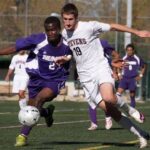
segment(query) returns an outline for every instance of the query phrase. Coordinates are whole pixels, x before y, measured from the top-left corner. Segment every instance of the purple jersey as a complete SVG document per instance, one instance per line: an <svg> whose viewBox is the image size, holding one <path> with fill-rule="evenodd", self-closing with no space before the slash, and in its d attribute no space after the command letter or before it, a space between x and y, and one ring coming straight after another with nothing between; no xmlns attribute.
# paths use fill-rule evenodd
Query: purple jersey
<svg viewBox="0 0 150 150"><path fill-rule="evenodd" d="M42 34L34 34L26 38L21 38L16 41L16 50L19 51L23 49L25 49L33 52L36 56L35 56L37 60L38 64L38 74L40 78L51 81L64 81L67 79L69 72L68 73L69 66L69 62L66 63L60 66L56 65L56 64L54 61L56 57L67 55L72 55L72 53L68 46L62 41L61 44L58 45L60 46L54 47L49 43L47 39L47 35L44 33L40 33ZM34 72L36 70L35 66L27 66L27 72L32 72L32 68ZM28 60L30 61L30 57Z"/></svg>
<svg viewBox="0 0 150 150"><path fill-rule="evenodd" d="M123 60L127 61L128 64L129 65L124 67L122 72L123 76L123 77L128 78L132 78L136 77L139 73L138 73L140 68L144 66L145 63L144 62L141 58L134 54L133 56L129 56L125 55L123 58Z"/></svg>
<svg viewBox="0 0 150 150"><path fill-rule="evenodd" d="M111 67L111 61L112 61L111 57L110 57L112 53L114 50L114 48L107 42L109 41L104 40L100 40L101 43L103 48L104 48L104 56L107 58L110 65Z"/></svg>

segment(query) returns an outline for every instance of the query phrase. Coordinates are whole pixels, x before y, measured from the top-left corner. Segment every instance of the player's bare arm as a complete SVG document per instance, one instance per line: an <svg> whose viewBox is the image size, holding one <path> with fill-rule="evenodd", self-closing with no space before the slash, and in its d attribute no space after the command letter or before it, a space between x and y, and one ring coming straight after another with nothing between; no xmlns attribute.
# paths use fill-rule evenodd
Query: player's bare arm
<svg viewBox="0 0 150 150"><path fill-rule="evenodd" d="M15 46L10 46L12 47L3 48L5 49L0 50L0 55L7 55L12 54L16 52Z"/></svg>
<svg viewBox="0 0 150 150"><path fill-rule="evenodd" d="M70 61L72 57L71 55L66 55L68 56L64 55L66 56L61 56L56 58L55 61L55 62L57 65L61 65L67 62L68 61Z"/></svg>
<svg viewBox="0 0 150 150"><path fill-rule="evenodd" d="M142 38L146 37L150 37L150 31L143 30L139 30L127 27L128 26L117 24L110 24L111 28L111 30L124 32L128 32L136 35L140 37L144 37Z"/></svg>
<svg viewBox="0 0 150 150"><path fill-rule="evenodd" d="M144 64L144 66L140 69L140 73L139 74L136 78L137 81L140 81L143 77L144 74L146 70L146 64Z"/></svg>
<svg viewBox="0 0 150 150"><path fill-rule="evenodd" d="M9 81L12 74L13 74L14 70L13 69L9 69L5 78L5 81Z"/></svg>

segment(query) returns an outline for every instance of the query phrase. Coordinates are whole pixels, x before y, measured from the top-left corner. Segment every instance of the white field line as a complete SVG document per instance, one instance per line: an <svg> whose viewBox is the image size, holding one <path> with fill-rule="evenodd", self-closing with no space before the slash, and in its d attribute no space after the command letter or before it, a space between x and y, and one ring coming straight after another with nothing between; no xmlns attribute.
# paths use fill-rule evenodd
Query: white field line
<svg viewBox="0 0 150 150"><path fill-rule="evenodd" d="M55 112L66 112L77 111L74 109L62 109L58 110L55 110ZM18 113L19 112L0 112L0 115L6 115L10 114L10 115ZM140 109L150 109L150 106L143 106L145 107L141 106L137 108ZM79 109L81 111L85 111L86 110L87 112L87 109L83 108ZM99 109L96 110L99 111Z"/></svg>
<svg viewBox="0 0 150 150"><path fill-rule="evenodd" d="M68 124L81 123L88 122L91 120L80 120L76 121L72 121L62 122L52 123L55 125L59 125ZM20 128L21 126L22 125L17 125L15 126L6 126L0 127L0 129L7 129L16 128ZM46 126L46 124L37 124L37 126ZM97 119L100 120L105 120L103 119Z"/></svg>
<svg viewBox="0 0 150 150"><path fill-rule="evenodd" d="M62 109L58 110L55 110L55 112L68 112L77 111L74 109ZM0 112L0 115L6 115L10 114L10 115L19 113L17 112ZM88 109L80 109L80 111L84 111Z"/></svg>
<svg viewBox="0 0 150 150"><path fill-rule="evenodd" d="M78 123L88 122L91 120L80 120L78 121L73 121L63 122L53 123L57 125L65 124L69 124ZM16 128L20 128L21 126L22 125L17 125L15 126L8 126L0 127L0 129L7 129ZM74 109L64 109L60 110L56 110L55 112L66 112L77 111ZM16 114L17 112L14 113L10 112L3 112L1 113L0 114L1 115L6 115L11 114L9 115L13 114ZM140 107L138 108L149 109L150 107L150 106L146 106L144 107ZM37 124L37 126L45 126L45 124ZM88 109L80 109L80 111L84 111ZM103 119L97 119L100 120L105 120ZM98 115L101 116L105 116L103 115Z"/></svg>

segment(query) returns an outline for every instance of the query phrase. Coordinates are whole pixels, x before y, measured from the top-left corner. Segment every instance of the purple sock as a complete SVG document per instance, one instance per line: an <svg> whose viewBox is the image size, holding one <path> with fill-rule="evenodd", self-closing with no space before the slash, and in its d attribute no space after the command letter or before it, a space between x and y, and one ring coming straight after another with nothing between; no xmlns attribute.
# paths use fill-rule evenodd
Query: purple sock
<svg viewBox="0 0 150 150"><path fill-rule="evenodd" d="M131 102L130 103L130 107L131 105L134 109L136 104L135 101L135 96L130 96Z"/></svg>
<svg viewBox="0 0 150 150"><path fill-rule="evenodd" d="M26 135L24 136L28 136L32 128L32 127L27 126L23 126L21 130L21 134Z"/></svg>
<svg viewBox="0 0 150 150"><path fill-rule="evenodd" d="M89 115L91 122L95 123L96 125L97 123L97 113L96 109L97 108L93 109L89 106Z"/></svg>

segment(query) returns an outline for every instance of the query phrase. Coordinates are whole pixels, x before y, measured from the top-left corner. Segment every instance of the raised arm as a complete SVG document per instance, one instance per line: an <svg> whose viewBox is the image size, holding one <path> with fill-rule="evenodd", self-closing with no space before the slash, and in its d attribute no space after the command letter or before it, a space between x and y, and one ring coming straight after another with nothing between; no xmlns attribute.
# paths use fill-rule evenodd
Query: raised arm
<svg viewBox="0 0 150 150"><path fill-rule="evenodd" d="M0 50L0 55L8 55L16 52L16 50L15 46L10 46L12 47L8 47Z"/></svg>
<svg viewBox="0 0 150 150"><path fill-rule="evenodd" d="M111 28L111 30L125 32L131 33L136 35L140 37L150 37L150 32L145 30L139 30L127 27L128 26L117 24L110 24Z"/></svg>

